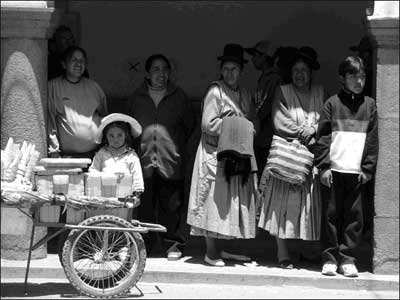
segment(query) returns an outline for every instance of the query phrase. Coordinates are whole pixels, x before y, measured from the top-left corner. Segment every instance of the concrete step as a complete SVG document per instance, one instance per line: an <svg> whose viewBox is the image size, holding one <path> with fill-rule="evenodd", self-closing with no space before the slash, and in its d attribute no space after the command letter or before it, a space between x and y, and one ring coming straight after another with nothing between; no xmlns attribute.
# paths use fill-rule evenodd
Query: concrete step
<svg viewBox="0 0 400 300"><path fill-rule="evenodd" d="M258 286L303 286L327 289L337 289L370 290L383 290L399 291L399 275L379 275L361 271L358 278L347 278L341 275L330 277L321 275L319 266L305 263L298 265L299 269L283 270L275 264L263 259L255 260L250 263L227 262L226 266L222 268L214 267L206 265L201 254L186 256L178 261L169 261L163 257L147 257L145 270L140 282L149 283L184 283L224 284ZM44 278L65 279L65 274L56 254L50 254L44 259L32 260L28 278ZM1 278L9 280L13 278L24 278L27 261L17 261L1 259Z"/></svg>

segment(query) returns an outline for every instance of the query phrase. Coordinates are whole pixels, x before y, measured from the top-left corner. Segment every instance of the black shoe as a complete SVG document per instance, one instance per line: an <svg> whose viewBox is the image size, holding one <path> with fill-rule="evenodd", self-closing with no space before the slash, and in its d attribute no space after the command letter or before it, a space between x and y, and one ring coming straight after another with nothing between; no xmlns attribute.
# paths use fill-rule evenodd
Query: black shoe
<svg viewBox="0 0 400 300"><path fill-rule="evenodd" d="M294 267L293 262L292 264L291 260L287 259L285 260L284 260L280 262L279 263L279 267L283 269L293 269Z"/></svg>

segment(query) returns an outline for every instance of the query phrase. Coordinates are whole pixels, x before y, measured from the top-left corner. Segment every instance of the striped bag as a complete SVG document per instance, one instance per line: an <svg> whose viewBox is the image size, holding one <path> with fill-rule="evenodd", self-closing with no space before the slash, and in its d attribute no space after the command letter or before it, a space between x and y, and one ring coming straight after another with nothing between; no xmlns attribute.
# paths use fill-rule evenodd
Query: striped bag
<svg viewBox="0 0 400 300"><path fill-rule="evenodd" d="M273 137L269 154L265 168L270 175L281 180L294 184L303 184L313 165L314 155L303 145L296 139L292 141L288 141L285 139L275 135Z"/></svg>

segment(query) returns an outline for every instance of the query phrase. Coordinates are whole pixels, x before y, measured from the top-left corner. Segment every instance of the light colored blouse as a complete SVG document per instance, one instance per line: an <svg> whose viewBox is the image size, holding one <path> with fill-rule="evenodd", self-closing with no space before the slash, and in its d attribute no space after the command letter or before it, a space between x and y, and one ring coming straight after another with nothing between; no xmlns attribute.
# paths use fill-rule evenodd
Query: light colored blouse
<svg viewBox="0 0 400 300"><path fill-rule="evenodd" d="M124 152L118 155L111 152L108 148L108 146L104 146L98 151L94 157L91 165L89 168L89 172L98 172L121 173L128 174L132 175L133 181L133 191L144 191L144 185L141 166L139 158L135 151L131 148L126 148Z"/></svg>

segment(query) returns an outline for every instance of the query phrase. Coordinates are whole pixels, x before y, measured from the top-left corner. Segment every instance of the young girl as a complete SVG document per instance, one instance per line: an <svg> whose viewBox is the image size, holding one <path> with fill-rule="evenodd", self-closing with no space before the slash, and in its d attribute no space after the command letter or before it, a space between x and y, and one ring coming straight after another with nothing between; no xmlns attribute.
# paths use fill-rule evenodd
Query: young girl
<svg viewBox="0 0 400 300"><path fill-rule="evenodd" d="M96 143L103 145L95 155L92 163L89 168L89 172L97 172L122 173L132 175L133 180L132 185L133 196L139 197L144 190L144 186L140 161L138 156L134 150L128 145L132 145L132 140L140 135L142 131L140 124L133 118L127 115L119 113L113 113L103 118L101 121L96 138Z"/></svg>

